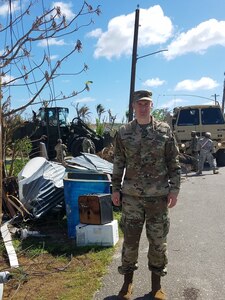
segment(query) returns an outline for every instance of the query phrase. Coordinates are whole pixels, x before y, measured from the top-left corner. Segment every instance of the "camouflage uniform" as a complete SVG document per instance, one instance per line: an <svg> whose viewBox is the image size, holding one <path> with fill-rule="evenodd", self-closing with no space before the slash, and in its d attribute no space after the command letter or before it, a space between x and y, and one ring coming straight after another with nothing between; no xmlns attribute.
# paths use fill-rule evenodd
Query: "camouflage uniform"
<svg viewBox="0 0 225 300"><path fill-rule="evenodd" d="M64 144L63 144L61 139L59 139L57 145L55 147L56 154L56 158L58 162L63 163L64 161L64 159L66 155L67 146Z"/></svg>
<svg viewBox="0 0 225 300"><path fill-rule="evenodd" d="M133 271L137 269L138 252L139 242L144 222L146 222L146 234L149 242L148 261L148 266L151 271L161 276L166 275L167 255L167 234L169 230L169 220L167 204L167 196L169 192L173 193L177 195L180 187L180 168L178 155L179 153L177 145L168 124L157 121L152 118L152 123L145 126L139 125L136 120L122 126L119 130L115 138L115 142L114 163L112 181L112 191L116 192L120 191L122 185L122 226L124 233L124 240L122 252L122 264L118 269L121 274L125 274Z"/></svg>
<svg viewBox="0 0 225 300"><path fill-rule="evenodd" d="M198 150L200 151L199 160L199 167L198 173L201 174L204 168L204 164L206 160L207 160L211 168L212 168L215 173L216 169L216 166L213 155L212 155L214 152L214 147L213 142L210 138L206 137L199 139L198 146Z"/></svg>
<svg viewBox="0 0 225 300"><path fill-rule="evenodd" d="M194 171L198 171L198 162L199 158L198 149L198 143L199 137L197 136L195 131L192 131L191 136L191 141L190 146L192 155L194 159L193 164Z"/></svg>
<svg viewBox="0 0 225 300"><path fill-rule="evenodd" d="M85 137L83 140L82 145L83 152L88 153L96 154L95 153L95 146L93 142L90 138Z"/></svg>

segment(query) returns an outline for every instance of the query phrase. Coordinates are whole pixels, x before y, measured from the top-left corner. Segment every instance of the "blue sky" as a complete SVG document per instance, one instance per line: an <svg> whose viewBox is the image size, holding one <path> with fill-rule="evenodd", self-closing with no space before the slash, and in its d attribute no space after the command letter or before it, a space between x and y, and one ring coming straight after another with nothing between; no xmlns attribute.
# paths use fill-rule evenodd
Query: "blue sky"
<svg viewBox="0 0 225 300"><path fill-rule="evenodd" d="M195 104L203 104L211 102L216 98L220 103L222 99L225 67L225 19L224 15L225 7L225 0L160 0L141 0L137 1L129 0L118 1L112 0L88 1L94 7L100 5L101 12L100 16L92 16L94 22L89 26L83 28L72 35L60 38L49 44L48 50L53 64L79 38L82 42L82 52L71 56L61 67L61 73L75 73L82 69L84 63L88 65L88 71L78 76L60 76L54 82L54 93L57 95L61 93L69 94L74 90L82 89L86 81L94 81L90 86L90 90L70 99L50 104L69 107L71 119L76 115L74 107L78 102L80 106L86 104L92 113L90 117L94 120L96 116L96 106L101 103L106 110L110 109L118 122L123 120L129 104L130 83L135 11L138 4L140 11L139 20L138 57L165 49L169 50L157 54L142 58L137 61L135 89L148 89L153 92L154 108L167 108L171 111L175 106ZM46 9L56 6L61 6L61 10L68 20L76 13L82 1L72 1L54 2L46 0L38 1L24 26L28 25L41 11L43 2ZM25 87L19 90L12 87L3 93L4 98L10 95L13 109L28 101L29 97ZM44 44L38 42L32 50L32 58L38 60L47 48ZM0 4L0 23L5 24L7 17L7 1L3 0ZM1 42L6 40L5 31L1 33L0 55L2 53L5 44ZM41 95L40 100L47 99L50 93L46 88ZM31 109L37 110L40 104L36 104L26 110L26 115L30 115ZM18 8L20 3L26 6L27 0L14 2L15 8ZM16 70L12 68L9 76L16 76Z"/></svg>

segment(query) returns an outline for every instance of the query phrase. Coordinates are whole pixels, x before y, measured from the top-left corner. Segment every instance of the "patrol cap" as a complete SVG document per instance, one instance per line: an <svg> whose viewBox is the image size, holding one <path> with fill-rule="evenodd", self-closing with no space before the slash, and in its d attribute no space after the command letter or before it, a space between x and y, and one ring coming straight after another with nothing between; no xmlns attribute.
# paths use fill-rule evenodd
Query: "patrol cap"
<svg viewBox="0 0 225 300"><path fill-rule="evenodd" d="M143 100L152 101L152 92L145 90L138 90L140 91L135 91L133 95L133 100L134 102Z"/></svg>

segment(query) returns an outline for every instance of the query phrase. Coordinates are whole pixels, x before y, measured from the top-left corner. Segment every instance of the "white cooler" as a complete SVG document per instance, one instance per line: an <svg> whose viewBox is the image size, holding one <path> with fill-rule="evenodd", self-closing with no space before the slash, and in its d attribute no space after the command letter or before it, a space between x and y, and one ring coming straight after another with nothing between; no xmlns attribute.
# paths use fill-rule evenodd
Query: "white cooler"
<svg viewBox="0 0 225 300"><path fill-rule="evenodd" d="M114 221L101 225L96 225L78 224L76 227L76 242L77 246L99 245L104 246L113 246L117 243L119 239L118 228L118 224L117 220L112 220Z"/></svg>

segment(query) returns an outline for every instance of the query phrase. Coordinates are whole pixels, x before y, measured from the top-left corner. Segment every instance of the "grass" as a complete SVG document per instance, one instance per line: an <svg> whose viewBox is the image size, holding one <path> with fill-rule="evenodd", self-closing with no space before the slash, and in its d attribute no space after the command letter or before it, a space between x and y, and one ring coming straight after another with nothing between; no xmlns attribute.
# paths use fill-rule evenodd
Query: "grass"
<svg viewBox="0 0 225 300"><path fill-rule="evenodd" d="M9 270L13 278L4 285L4 293L3 300L10 299L22 300L26 299L33 300L91 300L94 294L101 286L101 278L106 272L115 251L115 247L104 247L96 246L76 247L74 240L68 239L66 217L60 218L53 216L53 218L48 218L36 223L32 230L38 230L46 233L47 237L37 238L29 238L22 240L15 235L13 241L16 251L19 263L19 268L10 270L3 243L0 243L0 251L1 271ZM120 212L114 212L114 218L120 221Z"/></svg>

